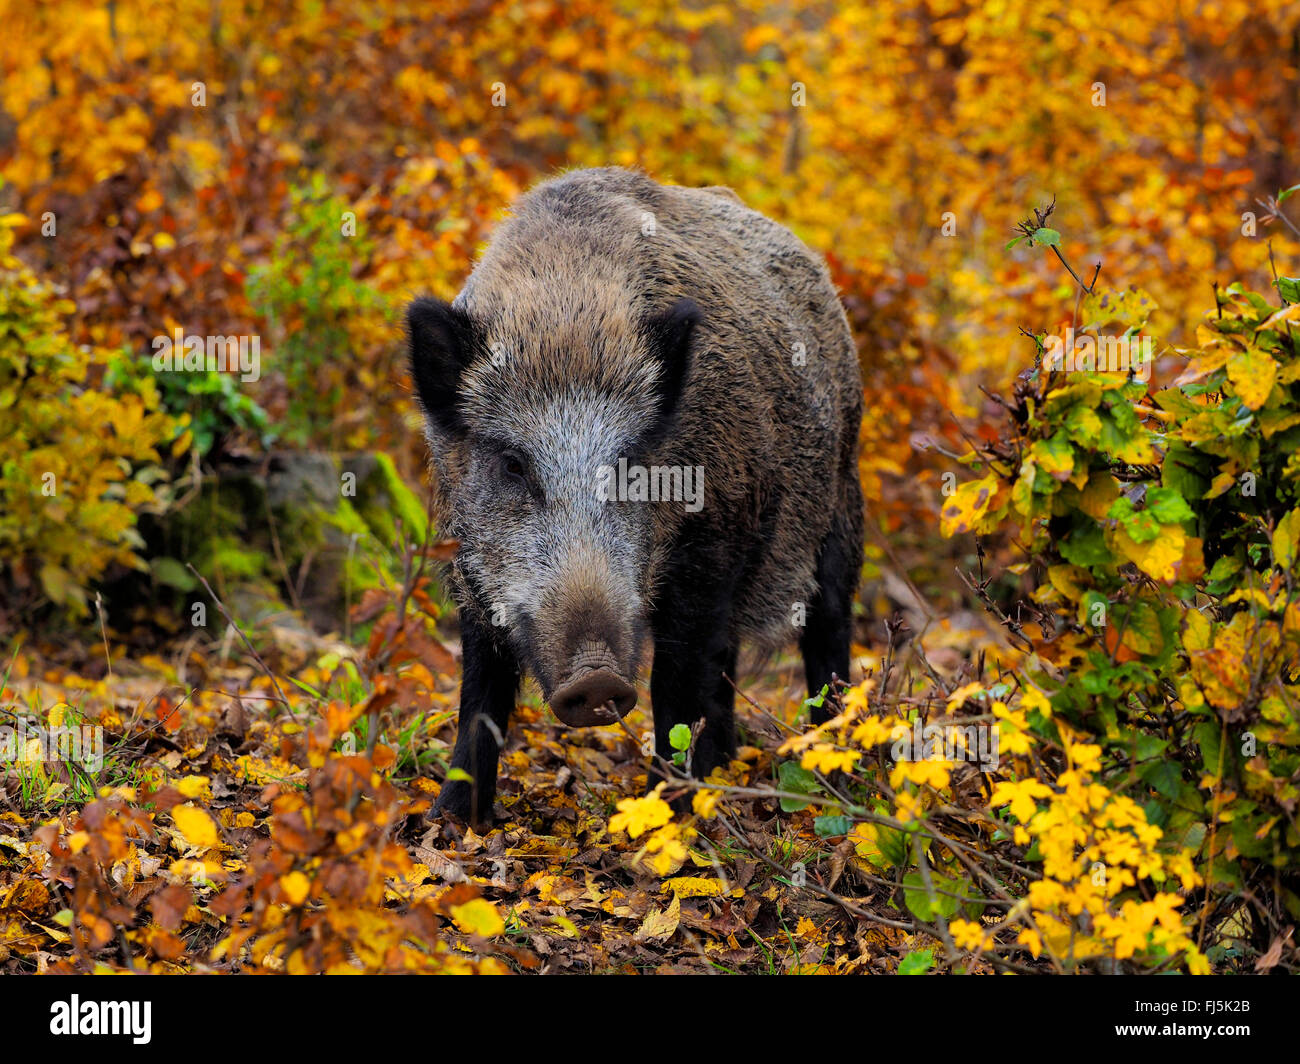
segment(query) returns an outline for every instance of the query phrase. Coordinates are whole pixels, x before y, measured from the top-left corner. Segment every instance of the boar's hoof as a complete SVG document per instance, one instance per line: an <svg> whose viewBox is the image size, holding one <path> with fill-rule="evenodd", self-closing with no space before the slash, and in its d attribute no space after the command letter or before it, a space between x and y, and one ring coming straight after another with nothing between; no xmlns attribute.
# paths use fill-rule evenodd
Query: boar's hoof
<svg viewBox="0 0 1300 1064"><path fill-rule="evenodd" d="M444 783L433 809L435 817L448 814L461 820L468 821L472 810L472 788L470 783L464 780L449 780Z"/></svg>
<svg viewBox="0 0 1300 1064"><path fill-rule="evenodd" d="M551 707L557 718L564 723L575 727L614 724L635 706L637 699L636 690L609 668L598 668L584 673L570 680L555 691L550 700Z"/></svg>

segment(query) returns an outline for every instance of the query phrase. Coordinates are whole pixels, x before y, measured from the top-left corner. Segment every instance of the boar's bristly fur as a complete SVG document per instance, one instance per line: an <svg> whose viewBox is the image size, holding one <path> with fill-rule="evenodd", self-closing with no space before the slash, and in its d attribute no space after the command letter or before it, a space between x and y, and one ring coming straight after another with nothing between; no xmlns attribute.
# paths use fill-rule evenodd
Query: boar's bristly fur
<svg viewBox="0 0 1300 1064"><path fill-rule="evenodd" d="M542 183L516 201L453 304L417 299L408 310L411 373L425 419L436 475L435 510L442 532L461 541L450 577L461 615L464 662L459 733L452 763L473 778L445 784L439 807L483 825L491 820L499 752L523 673L533 674L558 717L573 724L612 723L635 702L636 675L645 644L654 642L650 686L657 754L670 759L669 730L704 719L692 756L692 770L702 776L735 754L732 687L741 640L769 649L798 637L811 693L848 672L851 603L860 567L864 521L856 458L863 386L846 318L823 263L786 229L743 205L729 190L663 186L636 172L613 168L575 171ZM659 501L612 488L625 469L648 470Z"/></svg>

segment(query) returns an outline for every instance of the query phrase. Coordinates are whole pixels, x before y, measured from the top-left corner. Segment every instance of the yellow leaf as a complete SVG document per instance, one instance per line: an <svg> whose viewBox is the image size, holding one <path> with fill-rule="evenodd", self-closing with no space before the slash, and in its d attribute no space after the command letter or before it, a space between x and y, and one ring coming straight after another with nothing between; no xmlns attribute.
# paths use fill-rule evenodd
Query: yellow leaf
<svg viewBox="0 0 1300 1064"><path fill-rule="evenodd" d="M1079 492L1078 507L1098 521L1104 520L1111 506L1118 496L1118 484L1114 477L1106 472L1094 471L1083 489Z"/></svg>
<svg viewBox="0 0 1300 1064"><path fill-rule="evenodd" d="M1278 326L1285 322L1300 321L1300 304L1294 304L1278 311L1273 314L1259 326L1260 330L1270 329L1276 330Z"/></svg>
<svg viewBox="0 0 1300 1064"><path fill-rule="evenodd" d="M972 697L986 693L982 684L976 681L967 684L955 690L948 696L947 707L949 712L963 707Z"/></svg>
<svg viewBox="0 0 1300 1064"><path fill-rule="evenodd" d="M310 882L307 876L299 871L294 871L279 878L279 884L286 900L292 905L300 905L307 899L310 889Z"/></svg>
<svg viewBox="0 0 1300 1064"><path fill-rule="evenodd" d="M1198 610L1189 610L1185 615L1184 620L1185 624L1184 645L1188 651L1203 650L1212 645L1212 626L1210 620Z"/></svg>
<svg viewBox="0 0 1300 1064"><path fill-rule="evenodd" d="M1189 655L1192 675L1207 699L1222 709L1235 709L1243 703L1251 688L1251 675L1246 666L1247 625L1250 621L1249 615L1242 611L1234 617L1231 623L1218 629L1214 634L1213 643L1208 649L1190 650Z"/></svg>
<svg viewBox="0 0 1300 1064"><path fill-rule="evenodd" d="M1249 347L1229 360L1227 367L1228 376L1238 395L1249 409L1256 410L1262 407L1273 387L1278 365L1269 354L1255 347Z"/></svg>
<svg viewBox="0 0 1300 1064"><path fill-rule="evenodd" d="M998 493L999 485L997 478L991 474L981 479L960 485L941 509L941 535L949 537L969 531L976 527L989 511Z"/></svg>
<svg viewBox="0 0 1300 1064"><path fill-rule="evenodd" d="M1300 542L1300 507L1291 511L1279 520L1272 537L1272 549L1275 564L1284 571L1290 570L1295 564Z"/></svg>
<svg viewBox="0 0 1300 1064"><path fill-rule="evenodd" d="M665 910L652 910L645 918L642 925L634 936L636 940L643 941L651 939L663 941L671 937L677 929L680 922L680 900L678 895L674 894L672 901Z"/></svg>
<svg viewBox="0 0 1300 1064"><path fill-rule="evenodd" d="M191 805L182 805L172 809L172 818L176 827L190 844L196 848L209 848L218 844L218 835L215 823L206 812Z"/></svg>
<svg viewBox="0 0 1300 1064"><path fill-rule="evenodd" d="M459 929L466 933L476 934L485 937L491 937L501 934L505 929L505 924L493 903L480 897L460 905L452 906L450 912L453 920Z"/></svg>
<svg viewBox="0 0 1300 1064"><path fill-rule="evenodd" d="M721 796L721 792L713 790L703 789L695 793L692 800L692 807L695 814L706 819L713 817L716 813Z"/></svg>
<svg viewBox="0 0 1300 1064"><path fill-rule="evenodd" d="M1047 574L1048 579L1054 588L1071 601L1076 601L1083 597L1084 589L1079 582L1088 576L1086 571L1076 566L1067 563L1048 567Z"/></svg>
<svg viewBox="0 0 1300 1064"><path fill-rule="evenodd" d="M672 808L659 796L663 786L661 783L654 792L642 798L632 798L619 801L618 812L609 820L609 830L613 832L625 831L630 838L635 839L645 832L667 823L672 819Z"/></svg>
<svg viewBox="0 0 1300 1064"><path fill-rule="evenodd" d="M679 898L705 897L723 894L723 886L719 880L700 877L677 877L665 881L662 885L662 890L671 890Z"/></svg>
<svg viewBox="0 0 1300 1064"><path fill-rule="evenodd" d="M1050 717L1052 713L1051 703L1047 696L1035 688L1025 688L1021 701L1022 710L1038 709L1045 717Z"/></svg>
<svg viewBox="0 0 1300 1064"><path fill-rule="evenodd" d="M209 791L209 777L200 775L191 775L183 778L176 783L177 790L185 797L191 799L198 799L206 797Z"/></svg>
<svg viewBox="0 0 1300 1064"><path fill-rule="evenodd" d="M1192 383L1222 367L1228 359L1230 353L1222 348L1205 352L1192 359L1187 367L1174 383L1179 386ZM1197 331L1198 342L1204 345L1218 342L1217 335L1206 330L1201 326Z"/></svg>
<svg viewBox="0 0 1300 1064"><path fill-rule="evenodd" d="M1041 954L1043 946L1041 938L1036 930L1027 927L1021 930L1017 938L1018 943L1026 946L1029 950L1032 956L1036 958Z"/></svg>
<svg viewBox="0 0 1300 1064"><path fill-rule="evenodd" d="M1123 554L1149 576L1166 583L1172 583L1177 579L1184 559L1186 536L1181 527L1174 525L1162 525L1159 534L1154 539L1144 543L1135 542L1121 527L1115 530L1116 543Z"/></svg>
<svg viewBox="0 0 1300 1064"><path fill-rule="evenodd" d="M1028 822L1037 812L1036 799L1050 797L1053 792L1049 787L1034 778L1019 782L1001 781L995 784L989 805L995 807L1009 803L1012 814L1023 823Z"/></svg>

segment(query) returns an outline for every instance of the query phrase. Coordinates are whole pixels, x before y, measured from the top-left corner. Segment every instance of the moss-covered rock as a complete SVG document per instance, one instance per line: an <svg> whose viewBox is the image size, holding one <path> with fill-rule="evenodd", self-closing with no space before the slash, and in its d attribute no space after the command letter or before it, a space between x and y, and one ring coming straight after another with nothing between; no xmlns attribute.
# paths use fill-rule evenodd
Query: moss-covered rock
<svg viewBox="0 0 1300 1064"><path fill-rule="evenodd" d="M369 588L400 581L400 562L396 550L399 520L409 539L424 539L428 519L417 495L401 480L391 459L385 454L334 455L276 452L259 463L230 464L206 479L197 496L167 523L159 553L178 562L163 568L163 575L184 571L184 562L191 562L224 600L256 615L235 613L240 620L254 626L295 606L320 631L343 631L347 610ZM187 601L202 593L176 583Z"/></svg>
<svg viewBox="0 0 1300 1064"><path fill-rule="evenodd" d="M415 493L402 480L391 457L383 452L353 456L344 460L344 471L355 475L355 498L353 504L371 533L384 542L395 546L399 542L398 525L399 521L408 541L419 542L425 538L428 522L426 508Z"/></svg>

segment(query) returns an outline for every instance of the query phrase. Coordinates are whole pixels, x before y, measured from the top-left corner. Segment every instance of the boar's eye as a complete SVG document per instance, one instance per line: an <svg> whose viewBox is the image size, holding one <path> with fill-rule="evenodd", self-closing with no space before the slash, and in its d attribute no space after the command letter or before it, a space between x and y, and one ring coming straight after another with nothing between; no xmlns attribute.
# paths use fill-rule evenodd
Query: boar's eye
<svg viewBox="0 0 1300 1064"><path fill-rule="evenodd" d="M507 479L515 481L527 487L528 483L526 466L520 455L513 451L505 451L499 457L499 466L503 476Z"/></svg>

